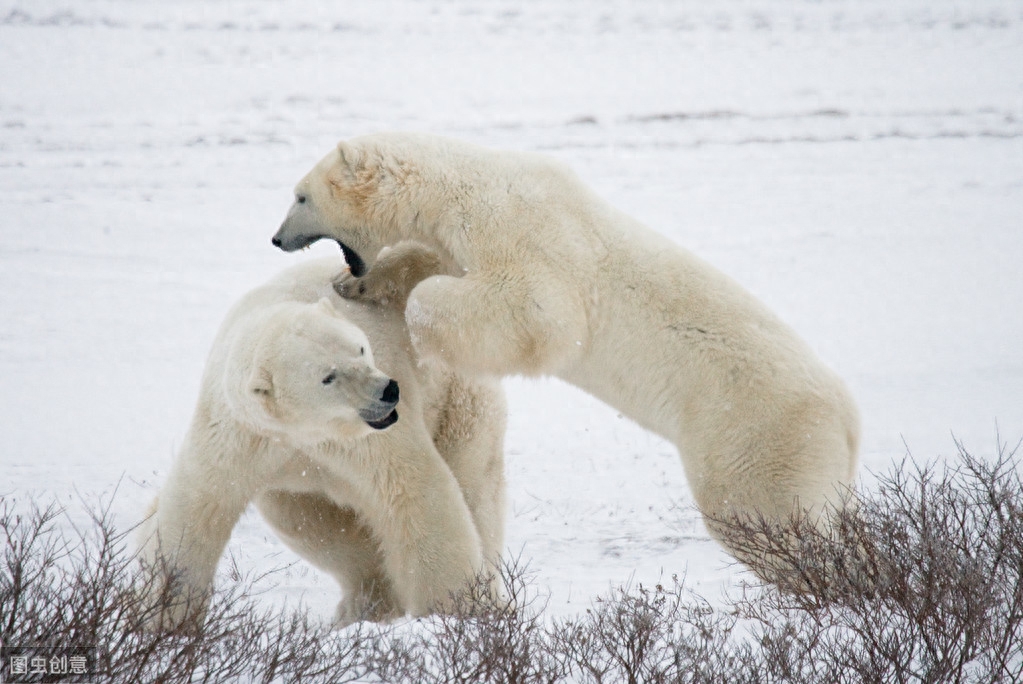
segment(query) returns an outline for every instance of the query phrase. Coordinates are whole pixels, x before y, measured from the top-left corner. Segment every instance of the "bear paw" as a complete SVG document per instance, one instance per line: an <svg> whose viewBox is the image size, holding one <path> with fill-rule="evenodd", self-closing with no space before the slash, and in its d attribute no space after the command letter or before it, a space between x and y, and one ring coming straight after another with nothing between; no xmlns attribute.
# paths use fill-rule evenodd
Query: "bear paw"
<svg viewBox="0 0 1023 684"><path fill-rule="evenodd" d="M410 292L423 280L433 275L450 274L451 268L447 267L437 253L417 243L404 242L392 247L385 247L380 253L375 263L365 275L357 278L349 271L342 272L333 282L334 289L342 298L385 306L392 306L403 311Z"/></svg>
<svg viewBox="0 0 1023 684"><path fill-rule="evenodd" d="M399 298L403 305L404 299L399 297L400 292L397 283L385 277L374 276L375 271L360 278L354 276L347 269L332 281L333 288L338 295L345 299L383 306L387 306L393 303L398 303Z"/></svg>
<svg viewBox="0 0 1023 684"><path fill-rule="evenodd" d="M334 628L341 629L361 621L370 621L380 623L390 622L401 617L403 613L388 600L372 595L362 594L344 598L337 606L333 623Z"/></svg>

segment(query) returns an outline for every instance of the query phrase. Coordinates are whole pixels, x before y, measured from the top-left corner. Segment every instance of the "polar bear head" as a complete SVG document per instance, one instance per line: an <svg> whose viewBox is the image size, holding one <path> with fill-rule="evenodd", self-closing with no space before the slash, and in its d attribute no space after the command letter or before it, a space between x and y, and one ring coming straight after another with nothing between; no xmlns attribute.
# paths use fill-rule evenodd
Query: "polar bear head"
<svg viewBox="0 0 1023 684"><path fill-rule="evenodd" d="M248 343L241 343L228 360L225 380L236 389L229 401L247 422L299 445L316 443L330 439L357 438L388 427L397 421L398 384L375 367L369 343L363 331L342 316L327 298L315 303L290 302L274 306L244 329L240 338L250 338Z"/></svg>
<svg viewBox="0 0 1023 684"><path fill-rule="evenodd" d="M338 242L353 275L359 277L366 272L382 248L405 239L424 239L425 235L408 235L410 227L437 220L437 214L445 211L447 197L443 189L458 171L449 141L432 136L403 133L382 133L340 142L295 187L295 199L284 221L272 241L274 245L288 252L299 250L321 239L332 239Z"/></svg>

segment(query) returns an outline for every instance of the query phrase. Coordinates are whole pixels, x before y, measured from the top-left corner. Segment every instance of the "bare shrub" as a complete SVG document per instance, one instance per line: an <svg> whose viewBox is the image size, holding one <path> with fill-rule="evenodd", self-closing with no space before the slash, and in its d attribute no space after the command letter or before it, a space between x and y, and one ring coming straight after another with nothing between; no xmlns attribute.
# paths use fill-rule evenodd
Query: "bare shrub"
<svg viewBox="0 0 1023 684"><path fill-rule="evenodd" d="M688 590L679 578L652 587L625 585L596 600L586 613L562 620L548 617L532 576L516 558L501 569L508 601L496 604L491 599L491 578L483 577L455 601L453 613L381 626L358 625L330 633L300 610L282 613L259 606L250 575L212 594L204 622L173 632L145 630L155 612L172 600L171 591L154 603L137 588L148 583L103 506L93 512L86 530L73 527L58 506L30 505L22 512L14 501L0 500L0 641L6 647L44 645L54 649L100 646L104 654L90 681L112 682L471 682L512 684L709 683L1006 683L1023 681L1023 480L1013 452L1003 448L993 460L974 459L960 444L958 458L940 467L907 461L832 515L827 533L799 518L784 527L761 521L730 521L731 540L787 572L780 586L750 585L718 608Z"/></svg>
<svg viewBox="0 0 1023 684"><path fill-rule="evenodd" d="M283 615L259 609L252 599L251 577L213 595L205 621L191 629L174 632L146 630L152 616L171 600L169 593L156 602L142 600L142 588L150 582L127 549L127 534L116 531L106 507L92 512L90 527L68 534L60 507L31 505L21 512L14 501L4 500L0 502L0 530L4 547L0 581L0 643L7 647L36 646L53 653L84 648L99 648L101 657L90 671L90 681L119 682L352 681L364 675L360 657L362 637L358 629L336 634L326 633L301 612Z"/></svg>
<svg viewBox="0 0 1023 684"><path fill-rule="evenodd" d="M553 641L543 619L544 603L531 589L532 578L524 567L515 559L502 565L500 575L507 592L505 599L495 603L491 597L492 577L479 576L468 590L455 598L455 607L451 614L440 614L421 619L418 629L396 631L392 634L386 658L377 658L375 673L385 682L442 683L546 684L563 680L566 668L552 649Z"/></svg>
<svg viewBox="0 0 1023 684"><path fill-rule="evenodd" d="M764 671L785 681L835 682L1023 682L1023 485L1013 452L1001 447L994 461L977 460L958 443L958 460L942 466L915 464L908 458L870 491L855 497L846 508L833 514L830 534L799 520L780 532L764 522L731 522L730 539L742 540L756 553L772 555L792 572L786 586L748 595L735 604L740 613L756 622Z"/></svg>
<svg viewBox="0 0 1023 684"><path fill-rule="evenodd" d="M555 644L577 681L598 684L625 682L629 684L711 682L723 684L740 681L741 665L751 657L748 645L732 640L736 617L716 611L703 599L687 591L677 577L673 577L672 587L657 584L652 588L626 586L612 590L608 596L599 598L583 617L562 623L555 635Z"/></svg>

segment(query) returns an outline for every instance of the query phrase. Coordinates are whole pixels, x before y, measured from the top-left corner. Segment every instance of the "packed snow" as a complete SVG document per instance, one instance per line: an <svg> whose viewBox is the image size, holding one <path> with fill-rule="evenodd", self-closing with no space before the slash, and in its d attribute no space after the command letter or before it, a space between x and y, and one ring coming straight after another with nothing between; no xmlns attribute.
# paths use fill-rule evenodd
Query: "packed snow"
<svg viewBox="0 0 1023 684"><path fill-rule="evenodd" d="M0 435L0 494L17 500L108 501L120 526L133 525L159 487L187 428L207 351L220 320L237 296L299 259L338 253L332 244L289 256L269 244L290 203L292 186L337 140L377 130L408 129L454 136L492 147L542 151L570 165L605 198L721 268L778 311L849 384L863 414L862 482L897 465L908 450L921 460L955 454L954 435L980 456L1023 436L1023 7L1017 0L797 0L491 1L335 3L319 1L0 0ZM694 510L675 448L580 391L554 380L507 379L510 404L507 452L509 554L528 562L554 613L576 614L611 586L685 574L689 586L712 599L747 577L710 539ZM267 600L306 604L328 619L338 596L333 581L297 561L251 511L237 527L229 549L243 571L285 566L268 588Z"/></svg>

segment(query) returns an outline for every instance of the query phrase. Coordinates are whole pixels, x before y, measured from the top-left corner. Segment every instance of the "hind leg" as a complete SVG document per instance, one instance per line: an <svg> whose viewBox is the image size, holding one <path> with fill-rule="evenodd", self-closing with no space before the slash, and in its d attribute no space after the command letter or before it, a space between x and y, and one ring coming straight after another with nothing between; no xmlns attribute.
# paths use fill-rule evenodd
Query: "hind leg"
<svg viewBox="0 0 1023 684"><path fill-rule="evenodd" d="M851 484L849 461L855 460L844 434L823 434L801 445L798 440L774 443L777 451L758 450L754 447L743 450L747 457L738 459L723 454L709 462L732 463L731 468L705 469L701 477L692 477L694 495L709 531L733 555L765 580L799 592L806 584L805 572L814 572L814 567L805 565L800 553L807 546L802 540L828 540L835 534L832 524L835 515L848 501Z"/></svg>

